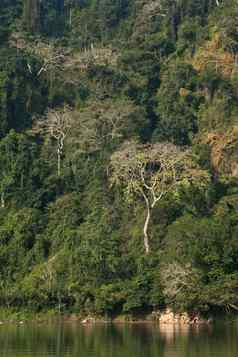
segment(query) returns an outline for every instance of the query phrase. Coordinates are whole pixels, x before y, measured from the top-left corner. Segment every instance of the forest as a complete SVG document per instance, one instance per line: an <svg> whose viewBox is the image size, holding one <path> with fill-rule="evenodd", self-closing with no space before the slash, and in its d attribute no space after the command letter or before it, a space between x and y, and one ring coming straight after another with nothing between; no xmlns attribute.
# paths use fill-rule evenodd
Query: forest
<svg viewBox="0 0 238 357"><path fill-rule="evenodd" d="M195 312L204 314L238 311L238 0L1 0L0 4L0 308L16 311L25 310L35 313L45 311L114 316L123 314L134 316L169 306L175 311Z"/></svg>

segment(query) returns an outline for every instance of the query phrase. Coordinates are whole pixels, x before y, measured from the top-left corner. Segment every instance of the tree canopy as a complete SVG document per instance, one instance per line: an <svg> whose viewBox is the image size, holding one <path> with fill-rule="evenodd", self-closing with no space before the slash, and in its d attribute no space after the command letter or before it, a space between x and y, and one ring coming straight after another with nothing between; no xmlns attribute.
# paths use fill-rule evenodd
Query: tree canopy
<svg viewBox="0 0 238 357"><path fill-rule="evenodd" d="M0 307L18 310L73 312L84 314L138 314L169 305L175 310L199 311L204 313L237 309L238 264L237 255L238 219L238 123L237 98L238 71L237 0L230 0L2 0L0 4L0 299Z"/></svg>

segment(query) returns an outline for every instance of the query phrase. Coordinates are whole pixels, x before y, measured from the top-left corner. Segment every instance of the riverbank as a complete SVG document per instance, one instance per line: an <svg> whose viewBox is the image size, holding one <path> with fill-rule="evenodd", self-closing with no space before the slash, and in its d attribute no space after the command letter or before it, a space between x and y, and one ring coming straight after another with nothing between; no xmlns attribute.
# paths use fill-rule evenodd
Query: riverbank
<svg viewBox="0 0 238 357"><path fill-rule="evenodd" d="M108 316L100 316L91 314L87 315L78 313L58 313L54 310L49 310L41 312L34 312L27 310L22 310L18 311L13 309L0 309L0 326L8 323L17 324L23 324L29 322L34 322L38 323L47 322L78 322L85 325L89 324L106 323L155 323L165 325L190 325L211 324L219 320L228 320L237 318L237 314L224 314L205 316L207 317L197 314L188 314L187 312L179 313L174 312L169 308L159 311L155 311L151 313L146 313L138 315L132 315L126 314L122 315L118 315L112 318Z"/></svg>

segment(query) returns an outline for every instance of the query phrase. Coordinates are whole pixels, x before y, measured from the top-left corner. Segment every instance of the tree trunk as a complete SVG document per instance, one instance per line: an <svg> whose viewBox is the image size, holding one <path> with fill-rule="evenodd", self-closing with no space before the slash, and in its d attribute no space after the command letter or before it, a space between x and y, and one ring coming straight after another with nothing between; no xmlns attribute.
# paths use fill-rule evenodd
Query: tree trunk
<svg viewBox="0 0 238 357"><path fill-rule="evenodd" d="M40 1L38 0L25 0L24 2L23 15L24 21L28 31L32 32L33 33L38 32L40 29Z"/></svg>
<svg viewBox="0 0 238 357"><path fill-rule="evenodd" d="M146 254L149 254L150 250L149 240L148 231L149 224L151 216L151 212L149 203L150 202L146 201L147 210L147 214L146 219L144 225L144 245Z"/></svg>
<svg viewBox="0 0 238 357"><path fill-rule="evenodd" d="M57 292L58 304L58 312L60 315L61 311L61 295L59 291Z"/></svg>
<svg viewBox="0 0 238 357"><path fill-rule="evenodd" d="M70 5L69 12L69 25L71 29L72 23L72 9Z"/></svg>
<svg viewBox="0 0 238 357"><path fill-rule="evenodd" d="M177 39L178 22L178 18L177 18L178 16L176 6L175 4L172 9L171 20L171 29L173 40L176 41Z"/></svg>
<svg viewBox="0 0 238 357"><path fill-rule="evenodd" d="M25 174L21 173L21 178L20 183L21 181L20 185L21 189L22 190L24 186L24 175Z"/></svg>
<svg viewBox="0 0 238 357"><path fill-rule="evenodd" d="M58 170L57 168L58 174L59 177L61 174L61 153L59 148L57 151L57 159L58 163L57 161Z"/></svg>
<svg viewBox="0 0 238 357"><path fill-rule="evenodd" d="M2 192L1 195L1 208L5 208L5 201L4 196L4 192Z"/></svg>

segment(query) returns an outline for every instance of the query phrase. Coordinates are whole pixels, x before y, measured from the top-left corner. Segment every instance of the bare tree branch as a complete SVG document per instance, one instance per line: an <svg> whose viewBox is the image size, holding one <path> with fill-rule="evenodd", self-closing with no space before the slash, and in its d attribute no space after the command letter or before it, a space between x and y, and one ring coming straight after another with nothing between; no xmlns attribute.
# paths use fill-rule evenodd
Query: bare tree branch
<svg viewBox="0 0 238 357"><path fill-rule="evenodd" d="M147 255L150 249L148 234L148 230L152 212L157 203L167 194L177 189L182 182L191 178L193 180L208 180L209 178L206 172L198 168L193 162L189 150L184 151L172 144L168 143L162 143L151 145L140 145L135 142L126 142L119 151L115 152L111 158L111 184L122 185L126 187L128 198L143 197L146 204L147 213L143 231L144 233L144 244Z"/></svg>
<svg viewBox="0 0 238 357"><path fill-rule="evenodd" d="M63 154L64 146L64 142L66 137L69 133L72 126L73 116L71 108L67 106L62 107L64 108L52 109L48 110L46 114L43 118L37 119L35 121L35 125L33 129L34 132L47 135L56 140L57 144L57 165L58 177L61 173L61 159Z"/></svg>

